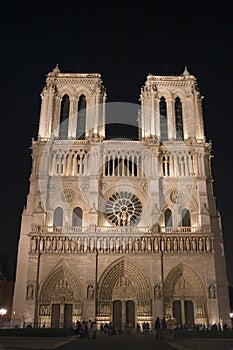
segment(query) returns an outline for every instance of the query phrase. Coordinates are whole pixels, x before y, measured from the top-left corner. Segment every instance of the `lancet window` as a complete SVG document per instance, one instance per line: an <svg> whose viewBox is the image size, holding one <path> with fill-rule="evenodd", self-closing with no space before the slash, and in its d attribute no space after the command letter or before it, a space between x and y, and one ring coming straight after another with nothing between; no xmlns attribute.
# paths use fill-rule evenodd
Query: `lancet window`
<svg viewBox="0 0 233 350"><path fill-rule="evenodd" d="M72 226L82 226L83 214L82 209L80 207L76 207L73 209L72 216Z"/></svg>
<svg viewBox="0 0 233 350"><path fill-rule="evenodd" d="M61 102L60 116L59 133L59 139L68 139L68 132L69 116L70 104L70 100L68 95L64 95Z"/></svg>
<svg viewBox="0 0 233 350"><path fill-rule="evenodd" d="M160 132L161 140L163 141L167 141L168 139L168 135L167 118L167 105L166 101L164 97L161 97L159 106L160 110Z"/></svg>
<svg viewBox="0 0 233 350"><path fill-rule="evenodd" d="M182 226L185 227L190 227L191 225L190 212L187 208L183 208L185 209L182 209Z"/></svg>
<svg viewBox="0 0 233 350"><path fill-rule="evenodd" d="M54 211L53 221L53 225L57 227L62 227L63 225L63 209L61 207L57 207Z"/></svg>
<svg viewBox="0 0 233 350"><path fill-rule="evenodd" d="M183 122L182 109L182 105L181 101L179 97L178 96L175 100L175 114L176 132L176 140L184 140L183 127Z"/></svg>
<svg viewBox="0 0 233 350"><path fill-rule="evenodd" d="M167 208L164 213L165 227L172 227L173 225L172 213L171 209Z"/></svg>
<svg viewBox="0 0 233 350"><path fill-rule="evenodd" d="M81 140L85 139L86 125L86 110L87 112L86 106L87 108L86 102L86 98L84 94L80 95L78 102L77 123L76 135L76 139Z"/></svg>
<svg viewBox="0 0 233 350"><path fill-rule="evenodd" d="M166 155L163 155L162 158L162 164L163 176L170 176L170 157L167 153Z"/></svg>

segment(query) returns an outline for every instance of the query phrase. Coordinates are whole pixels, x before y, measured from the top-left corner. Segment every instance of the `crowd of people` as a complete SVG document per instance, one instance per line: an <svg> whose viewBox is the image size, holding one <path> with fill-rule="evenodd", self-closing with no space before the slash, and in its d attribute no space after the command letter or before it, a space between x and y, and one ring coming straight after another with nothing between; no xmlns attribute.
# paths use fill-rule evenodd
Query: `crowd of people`
<svg viewBox="0 0 233 350"><path fill-rule="evenodd" d="M154 328L156 340L162 339L169 339L174 338L175 330L195 330L208 331L206 330L215 331L224 331L232 329L225 323L222 325L219 323L215 323L211 325L208 327L204 324L198 325L194 324L190 324L188 327L186 324L181 325L176 322L175 318L171 317L170 316L167 320L157 317L154 324Z"/></svg>
<svg viewBox="0 0 233 350"><path fill-rule="evenodd" d="M158 316L155 321L154 326L156 340L159 340L163 338L170 339L174 337L174 334L176 326L176 320L172 317L171 317L166 320L164 319L166 318L160 319Z"/></svg>
<svg viewBox="0 0 233 350"><path fill-rule="evenodd" d="M97 330L96 322L90 319L87 321L81 321L83 322L77 321L76 324L76 333L79 337L80 338L86 338L91 339L96 338L96 334Z"/></svg>
<svg viewBox="0 0 233 350"><path fill-rule="evenodd" d="M137 333L139 334L143 333L141 334L148 334L150 330L150 326L149 322L143 322L142 324L142 328L138 322L137 325Z"/></svg>
<svg viewBox="0 0 233 350"><path fill-rule="evenodd" d="M214 324L208 328L204 325L193 325L189 327L185 325L181 325L177 324L175 318L171 317L165 320L165 318L156 317L153 327L147 322L143 322L141 325L137 322L136 329L137 334L149 334L149 332L154 330L156 340L163 339L172 339L174 336L176 330L223 330L232 329L225 324L221 326L219 322L219 324ZM96 321L90 319L87 321L76 321L76 334L81 338L93 339L96 338L97 332L97 326ZM132 326L126 324L124 331L122 330L115 329L111 321L110 323L101 324L99 330L101 334L111 335L126 334L131 334L133 331Z"/></svg>
<svg viewBox="0 0 233 350"><path fill-rule="evenodd" d="M100 333L103 334L112 335L116 335L117 333L116 329L114 328L112 323L110 321L109 323L105 323L104 325L103 322L100 326Z"/></svg>

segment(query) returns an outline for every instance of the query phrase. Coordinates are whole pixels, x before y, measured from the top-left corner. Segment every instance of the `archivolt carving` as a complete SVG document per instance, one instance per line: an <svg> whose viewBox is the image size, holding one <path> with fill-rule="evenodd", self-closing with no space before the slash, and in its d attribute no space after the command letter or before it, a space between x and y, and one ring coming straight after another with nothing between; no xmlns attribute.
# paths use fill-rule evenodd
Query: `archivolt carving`
<svg viewBox="0 0 233 350"><path fill-rule="evenodd" d="M86 86L81 86L77 88L76 88L74 96L75 98L79 98L82 95L84 95L88 101L87 101L88 103L90 98L91 100L91 96L93 93L93 88L89 86L84 85Z"/></svg>
<svg viewBox="0 0 233 350"><path fill-rule="evenodd" d="M88 98L91 98L92 92L93 90L94 89L89 86L86 85L85 82L78 82L82 84L82 86L76 87L74 88L73 86L71 89L70 85L67 84L65 85L57 83L58 91L58 96L61 97L65 94L68 94L70 98L73 98L78 99L81 94L85 95L87 99Z"/></svg>
<svg viewBox="0 0 233 350"><path fill-rule="evenodd" d="M115 294L121 294L123 299L122 291L124 288L124 295L127 300L127 295L131 298L138 300L147 300L147 301L152 299L151 292L151 288L148 282L139 267L137 266L126 258L120 258L111 264L105 271L100 279L99 298L100 301L111 301Z"/></svg>
<svg viewBox="0 0 233 350"><path fill-rule="evenodd" d="M165 299L170 300L174 295L183 296L181 295L192 296L194 297L199 296L204 297L205 295L203 284L199 276L193 269L188 266L183 264L180 264L170 271L166 279L165 284Z"/></svg>
<svg viewBox="0 0 233 350"><path fill-rule="evenodd" d="M58 88L57 92L57 96L59 99L63 99L62 98L66 93L69 97L70 99L74 93L74 89L67 85L64 86L61 87L61 88L57 86Z"/></svg>
<svg viewBox="0 0 233 350"><path fill-rule="evenodd" d="M112 297L112 299L134 299L136 296L136 290L131 278L126 275L124 275L120 277L116 283L113 288Z"/></svg>
<svg viewBox="0 0 233 350"><path fill-rule="evenodd" d="M42 302L64 302L79 303L83 300L82 295L81 285L74 273L66 268L61 267L56 270L51 272L49 276L46 281L42 287L39 300Z"/></svg>

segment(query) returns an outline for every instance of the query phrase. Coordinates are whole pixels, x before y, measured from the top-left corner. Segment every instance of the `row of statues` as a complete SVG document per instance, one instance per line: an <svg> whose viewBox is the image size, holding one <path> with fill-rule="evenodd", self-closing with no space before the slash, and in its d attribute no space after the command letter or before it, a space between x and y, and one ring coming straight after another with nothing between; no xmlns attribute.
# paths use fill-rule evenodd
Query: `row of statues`
<svg viewBox="0 0 233 350"><path fill-rule="evenodd" d="M159 252L168 252L172 253L181 252L199 253L204 252L213 252L213 244L212 240L209 236L185 237L167 237L163 238L143 237L138 238L124 237L105 237L101 238L85 236L80 237L54 236L32 236L30 242L30 252L33 253L39 252L48 253L80 253L93 252L97 251L103 253L109 253L113 252L122 253L136 253Z"/></svg>

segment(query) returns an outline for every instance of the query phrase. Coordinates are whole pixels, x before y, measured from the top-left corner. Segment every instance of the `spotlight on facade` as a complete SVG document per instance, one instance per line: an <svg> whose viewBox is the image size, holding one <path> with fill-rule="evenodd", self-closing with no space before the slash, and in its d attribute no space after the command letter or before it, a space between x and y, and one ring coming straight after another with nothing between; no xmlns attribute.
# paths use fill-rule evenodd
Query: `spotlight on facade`
<svg viewBox="0 0 233 350"><path fill-rule="evenodd" d="M1 308L0 311L0 316L2 317L3 316L7 313L7 309L3 308Z"/></svg>
<svg viewBox="0 0 233 350"><path fill-rule="evenodd" d="M1 308L0 311L0 328L2 328L2 317L7 313L7 309L3 308Z"/></svg>

